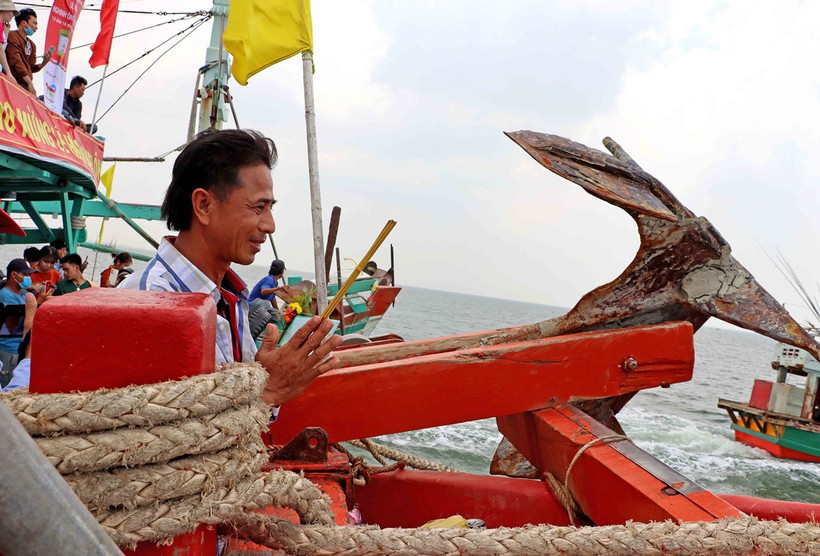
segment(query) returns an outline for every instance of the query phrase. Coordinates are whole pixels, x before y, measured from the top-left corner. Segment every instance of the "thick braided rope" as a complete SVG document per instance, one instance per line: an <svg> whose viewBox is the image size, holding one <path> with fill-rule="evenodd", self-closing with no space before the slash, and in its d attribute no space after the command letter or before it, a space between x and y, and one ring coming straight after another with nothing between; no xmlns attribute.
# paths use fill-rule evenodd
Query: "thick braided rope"
<svg viewBox="0 0 820 556"><path fill-rule="evenodd" d="M350 440L346 442L359 448L367 450L375 456L376 453L391 460L404 462L408 466L415 469L449 472L457 471L452 467L414 456L411 454L376 443L366 438L366 443L361 440Z"/></svg>
<svg viewBox="0 0 820 556"><path fill-rule="evenodd" d="M263 440L259 437L245 445L231 447L216 453L182 457L165 463L129 468L121 467L87 473L68 474L63 476L84 504L91 510L105 509L113 507L133 508L171 499L201 493L204 497L216 488L231 487L242 479L258 474L259 469L269 460Z"/></svg>
<svg viewBox="0 0 820 556"><path fill-rule="evenodd" d="M107 432L96 432L83 436L39 437L34 440L52 464L62 473L94 471L117 466L132 466L163 462L180 456L217 451L236 444L241 437L253 434L261 434L268 422L270 410L262 401L258 400L214 415L188 419L144 429L117 429Z"/></svg>
<svg viewBox="0 0 820 556"><path fill-rule="evenodd" d="M418 554L455 555L496 555L519 554L598 556L602 555L619 556L671 554L683 556L751 554L762 555L820 555L820 524L795 524L782 521L761 521L754 518L731 518L718 521L676 524L670 521L649 523L628 523L622 526L576 527L533 526L518 528L479 529L456 528L432 529L380 529L376 527L339 527L303 526L257 514L243 514L229 525L232 534L265 546L301 556L335 554L400 554L410 556Z"/></svg>
<svg viewBox="0 0 820 556"><path fill-rule="evenodd" d="M210 415L240 404L250 403L258 399L267 378L267 372L259 364L231 364L212 374L197 375L180 381L170 381L142 386L133 386L112 390L101 390L68 394L30 394L27 389L17 389L0 395L1 399L31 435L84 432L113 429L126 426L143 427L197 416Z"/></svg>
<svg viewBox="0 0 820 556"><path fill-rule="evenodd" d="M29 430L50 436L33 438L52 464L61 472L117 544L132 546L141 541L161 541L192 530L198 525L220 523L246 511L272 506L291 507L304 523L331 525L330 499L313 484L293 472L278 471L262 474L258 470L269 459L260 435L267 427L270 409L258 399L268 375L259 364L234 364L214 374L144 386L75 394L31 394L19 391L10 399L19 420L29 423ZM77 430L96 429L85 435L76 434ZM97 430L106 425L114 430ZM63 425L73 434L64 434ZM130 428L139 423L145 428Z"/></svg>
<svg viewBox="0 0 820 556"><path fill-rule="evenodd" d="M333 524L329 498L309 481L290 471L277 470L244 480L229 488L217 488L206 495L189 496L130 510L99 510L92 512L105 531L118 545L132 546L141 541L157 541L191 531L201 524L216 524L235 519L241 519L244 511L273 506L289 507L296 511L302 522L327 526Z"/></svg>

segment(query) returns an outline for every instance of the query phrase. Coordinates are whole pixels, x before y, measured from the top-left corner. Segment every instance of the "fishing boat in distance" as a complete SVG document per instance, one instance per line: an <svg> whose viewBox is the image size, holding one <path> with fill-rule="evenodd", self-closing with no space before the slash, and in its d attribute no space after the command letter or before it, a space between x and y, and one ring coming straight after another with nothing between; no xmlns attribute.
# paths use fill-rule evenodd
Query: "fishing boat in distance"
<svg viewBox="0 0 820 556"><path fill-rule="evenodd" d="M748 403L719 399L718 407L726 410L731 419L736 441L762 449L779 458L816 462L820 462L820 372L820 363L806 351L783 343L777 343L771 367L777 374L775 381L756 379ZM789 375L805 379L803 387L786 382ZM812 328L811 333L816 337L820 332Z"/></svg>

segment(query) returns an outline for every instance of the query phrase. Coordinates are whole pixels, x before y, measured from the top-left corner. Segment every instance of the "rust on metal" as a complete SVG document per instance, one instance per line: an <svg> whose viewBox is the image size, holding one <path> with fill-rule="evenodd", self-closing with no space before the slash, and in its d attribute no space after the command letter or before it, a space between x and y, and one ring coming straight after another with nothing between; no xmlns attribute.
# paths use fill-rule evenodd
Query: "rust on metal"
<svg viewBox="0 0 820 556"><path fill-rule="evenodd" d="M294 437L284 446L270 456L270 462L278 462L295 460L302 462L323 462L327 461L328 455L328 437L326 432L320 427L307 427Z"/></svg>
<svg viewBox="0 0 820 556"><path fill-rule="evenodd" d="M578 327L583 330L650 324L672 320L687 320L698 328L711 316L803 349L820 359L820 346L754 278L732 255L730 246L705 217L698 217L677 200L661 182L641 169L615 142L608 138L605 143L628 162L561 137L528 131L519 131L506 134L546 168L582 187L591 194L624 209L637 223L641 240L640 248L632 262L615 280L586 294L563 319L569 328Z"/></svg>
<svg viewBox="0 0 820 556"><path fill-rule="evenodd" d="M579 185L589 193L624 210L636 221L641 239L639 250L631 263L616 279L589 292L565 315L530 325L367 349L354 349L338 355L344 366L375 363L475 347L486 346L592 330L608 329L686 320L699 329L711 316L803 349L820 359L820 346L753 277L731 254L731 247L706 218L696 216L679 201L663 183L644 171L611 138L604 141L621 159L561 137L529 131L519 131L506 134L547 169Z"/></svg>

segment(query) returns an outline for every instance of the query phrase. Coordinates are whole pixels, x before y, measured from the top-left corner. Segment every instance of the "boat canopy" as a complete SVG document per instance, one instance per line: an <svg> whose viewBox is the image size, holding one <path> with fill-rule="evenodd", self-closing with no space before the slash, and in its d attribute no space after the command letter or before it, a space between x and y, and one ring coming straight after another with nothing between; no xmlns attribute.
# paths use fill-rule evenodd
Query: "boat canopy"
<svg viewBox="0 0 820 556"><path fill-rule="evenodd" d="M44 104L17 85L12 79L0 73L0 202L3 210L10 214L28 214L36 227L25 229L25 236L0 233L0 243L47 243L56 239L64 239L71 253L86 240L84 218L88 216L107 217L123 217L156 220L160 218L159 207L143 205L115 205L97 191L103 161L104 141L87 133L46 108ZM48 214L61 217L61 226L53 228L46 223L43 216Z"/></svg>

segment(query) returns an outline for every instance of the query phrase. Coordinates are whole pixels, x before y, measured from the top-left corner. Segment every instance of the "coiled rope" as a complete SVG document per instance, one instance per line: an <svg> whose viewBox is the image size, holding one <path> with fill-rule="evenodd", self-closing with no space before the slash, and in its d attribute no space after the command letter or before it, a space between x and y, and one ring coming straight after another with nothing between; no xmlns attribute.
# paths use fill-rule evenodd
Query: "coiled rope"
<svg viewBox="0 0 820 556"><path fill-rule="evenodd" d="M291 507L304 523L332 525L329 498L309 481L287 470L259 473L268 456L260 434L266 430L270 409L258 399L268 375L259 364L231 364L212 374L144 386L68 394L31 394L25 388L2 394L2 399L32 436L40 449L59 471L112 539L119 545L131 547L142 540L159 542L193 530L200 524L215 524L240 518L244 512L270 506Z"/></svg>
<svg viewBox="0 0 820 556"><path fill-rule="evenodd" d="M303 556L334 554L401 554L407 556L425 554L448 555L498 555L523 554L556 555L560 554L621 556L674 554L679 556L734 555L744 554L767 555L820 555L820 525L756 520L752 517L725 519L719 521L677 524L672 522L630 523L620 526L582 527L532 526L513 528L481 529L452 528L434 529L421 528L411 529L364 527L332 527L300 525L257 514L246 514L223 531L268 547Z"/></svg>
<svg viewBox="0 0 820 556"><path fill-rule="evenodd" d="M708 523L631 523L621 526L575 528L548 526L488 529L388 529L333 526L329 498L305 478L289 471L258 472L269 457L259 435L267 426L268 408L258 400L268 375L258 364L232 364L213 374L145 386L71 394L34 395L21 388L1 396L116 544L131 547L142 541L163 542L203 524L221 524L221 530L278 550L307 555L343 552L349 554L397 553L408 554L661 554L820 554L820 525L765 522L753 518L731 519ZM422 468L449 469L369 441L352 443L384 458L397 459ZM269 506L290 507L300 516L301 526L251 511Z"/></svg>

